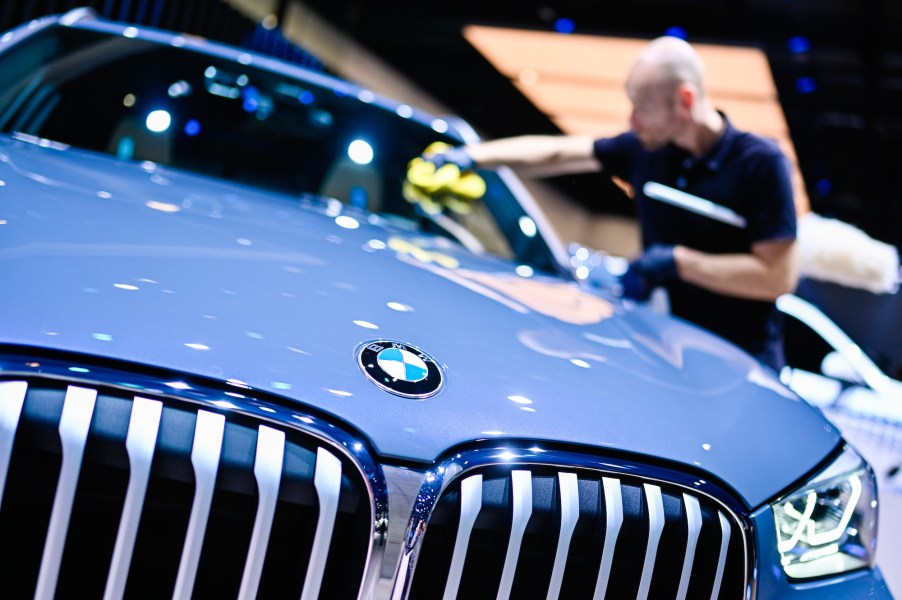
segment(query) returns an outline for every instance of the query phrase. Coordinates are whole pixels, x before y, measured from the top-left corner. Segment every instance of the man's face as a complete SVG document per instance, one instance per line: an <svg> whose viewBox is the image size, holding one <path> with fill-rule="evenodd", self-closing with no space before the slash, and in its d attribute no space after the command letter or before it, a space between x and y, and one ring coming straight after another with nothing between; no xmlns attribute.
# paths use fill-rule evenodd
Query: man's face
<svg viewBox="0 0 902 600"><path fill-rule="evenodd" d="M676 107L676 90L674 85L662 82L648 68L636 67L631 74L627 83L627 93L632 103L630 122L631 127L645 148L650 151L664 146L675 139L682 126Z"/></svg>

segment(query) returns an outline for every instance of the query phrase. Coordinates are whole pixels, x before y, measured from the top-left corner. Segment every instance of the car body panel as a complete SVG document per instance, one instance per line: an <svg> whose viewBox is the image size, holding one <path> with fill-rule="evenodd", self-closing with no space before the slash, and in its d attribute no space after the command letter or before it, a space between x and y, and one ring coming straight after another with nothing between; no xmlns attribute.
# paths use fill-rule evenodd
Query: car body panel
<svg viewBox="0 0 902 600"><path fill-rule="evenodd" d="M840 442L838 432L753 360L725 342L685 324L552 276L519 277L510 262L471 254L443 238L414 234L334 202L293 198L149 164L138 164L33 140L4 138L0 144L1 199L0 271L7 282L3 297L4 343L104 356L206 377L234 380L337 415L367 437L381 456L428 463L455 446L481 439L515 438L590 446L672 461L723 480L750 506L758 505L787 488L821 462ZM395 340L421 348L443 365L447 387L434 397L419 402L381 391L363 376L357 364L356 350L375 338Z"/></svg>

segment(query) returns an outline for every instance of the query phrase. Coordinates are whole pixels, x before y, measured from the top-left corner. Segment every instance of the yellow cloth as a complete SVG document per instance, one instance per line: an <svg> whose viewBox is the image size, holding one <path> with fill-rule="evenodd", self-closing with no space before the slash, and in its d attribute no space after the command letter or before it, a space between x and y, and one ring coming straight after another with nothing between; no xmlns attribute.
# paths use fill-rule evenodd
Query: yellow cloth
<svg viewBox="0 0 902 600"><path fill-rule="evenodd" d="M486 183L477 173L470 171L461 172L458 166L453 164L446 164L440 167L426 157L433 154L438 154L452 147L442 142L434 142L427 147L422 156L412 159L408 164L406 179L402 188L402 193L407 200L419 204L429 213L440 212L444 206L455 213L468 214L472 209L469 203L480 198L486 193Z"/></svg>

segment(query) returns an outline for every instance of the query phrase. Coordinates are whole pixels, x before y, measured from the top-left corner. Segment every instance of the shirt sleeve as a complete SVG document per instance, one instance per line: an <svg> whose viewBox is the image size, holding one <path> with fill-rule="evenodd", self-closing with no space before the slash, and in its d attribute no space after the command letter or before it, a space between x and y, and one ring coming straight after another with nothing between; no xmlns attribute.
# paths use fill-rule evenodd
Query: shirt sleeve
<svg viewBox="0 0 902 600"><path fill-rule="evenodd" d="M746 210L749 238L752 243L767 240L795 239L797 234L797 221L791 181L789 160L781 153L776 151L760 157L749 171L747 205Z"/></svg>
<svg viewBox="0 0 902 600"><path fill-rule="evenodd" d="M600 162L605 173L616 176L626 181L631 181L635 162L634 158L637 151L641 149L641 144L632 132L627 132L611 138L603 138L595 140L593 147L595 156Z"/></svg>

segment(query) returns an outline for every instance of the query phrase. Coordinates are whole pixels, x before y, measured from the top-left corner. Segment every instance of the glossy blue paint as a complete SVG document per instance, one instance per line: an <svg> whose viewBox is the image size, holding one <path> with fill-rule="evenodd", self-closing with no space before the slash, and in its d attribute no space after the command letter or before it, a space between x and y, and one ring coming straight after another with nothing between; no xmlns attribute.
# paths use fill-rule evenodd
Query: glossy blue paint
<svg viewBox="0 0 902 600"><path fill-rule="evenodd" d="M470 254L443 238L410 234L362 211L316 200L287 197L153 165L129 163L79 150L48 147L6 137L0 141L0 274L4 277L2 342L106 356L203 376L237 380L337 415L366 435L381 456L429 462L453 446L481 439L529 438L613 449L672 461L713 474L732 486L750 507L762 503L802 477L837 445L840 436L817 412L799 400L748 357L722 341L685 324L592 292L571 281L544 275L522 278L508 261ZM395 339L422 348L443 365L447 387L436 396L419 402L377 390L359 371L354 350L363 342L379 338Z"/></svg>
<svg viewBox="0 0 902 600"><path fill-rule="evenodd" d="M268 156L275 162L300 147L307 155L289 155L305 176L303 186L280 185L285 168L261 175L269 184L299 192L291 196L128 158L141 155L131 137L98 136L87 146L120 152L120 159L19 133L0 139L0 372L77 379L88 386L109 384L289 424L346 447L369 478L375 505L374 535L390 541L375 546L370 558L373 575L397 564L407 524L405 552L413 552L432 503L453 475L489 464L553 465L667 482L718 501L746 536L750 591L755 598L890 596L878 569L799 585L788 582L778 561L772 512L765 503L807 478L843 441L831 425L743 352L691 325L657 314L575 281L564 249L510 172L484 173L490 191L485 202L521 263L471 252L446 238L419 233L411 219L428 222L405 202L375 208L400 214L388 218L353 207L369 205L368 190L351 183L347 202L303 194L325 175L315 169L332 142L345 155L348 144L338 129L295 131ZM45 18L0 37L0 53L57 24L172 47L142 64L140 47L120 38L96 58L126 60L125 71L190 62L177 102L167 107L176 125L196 141L217 130L221 106L183 103L191 88L229 99L206 85L220 70L248 81L242 119L259 108L266 88L308 108L289 115L339 121L343 106L352 106L355 139L365 138L356 125L382 123L389 134L374 153L380 158L387 187L397 184L407 157L438 137L453 143L476 136L464 122L434 117L339 80L198 38L88 18L83 9L63 18ZM360 351L379 340L393 340L434 357L445 378L437 394L394 395L365 376L368 359L396 373L398 354ZM237 137L230 117L220 131L239 144L186 153L188 167L208 172L247 171L247 181L263 185L243 147L269 148L267 137ZM146 93L129 86L91 106L118 106L119 94ZM405 384L422 385L422 366L404 369ZM23 131L51 136L22 118ZM74 140L96 123L85 117ZM67 71L47 89L70 82ZM144 105L140 117L163 107ZM437 367L427 362L427 380Z"/></svg>

